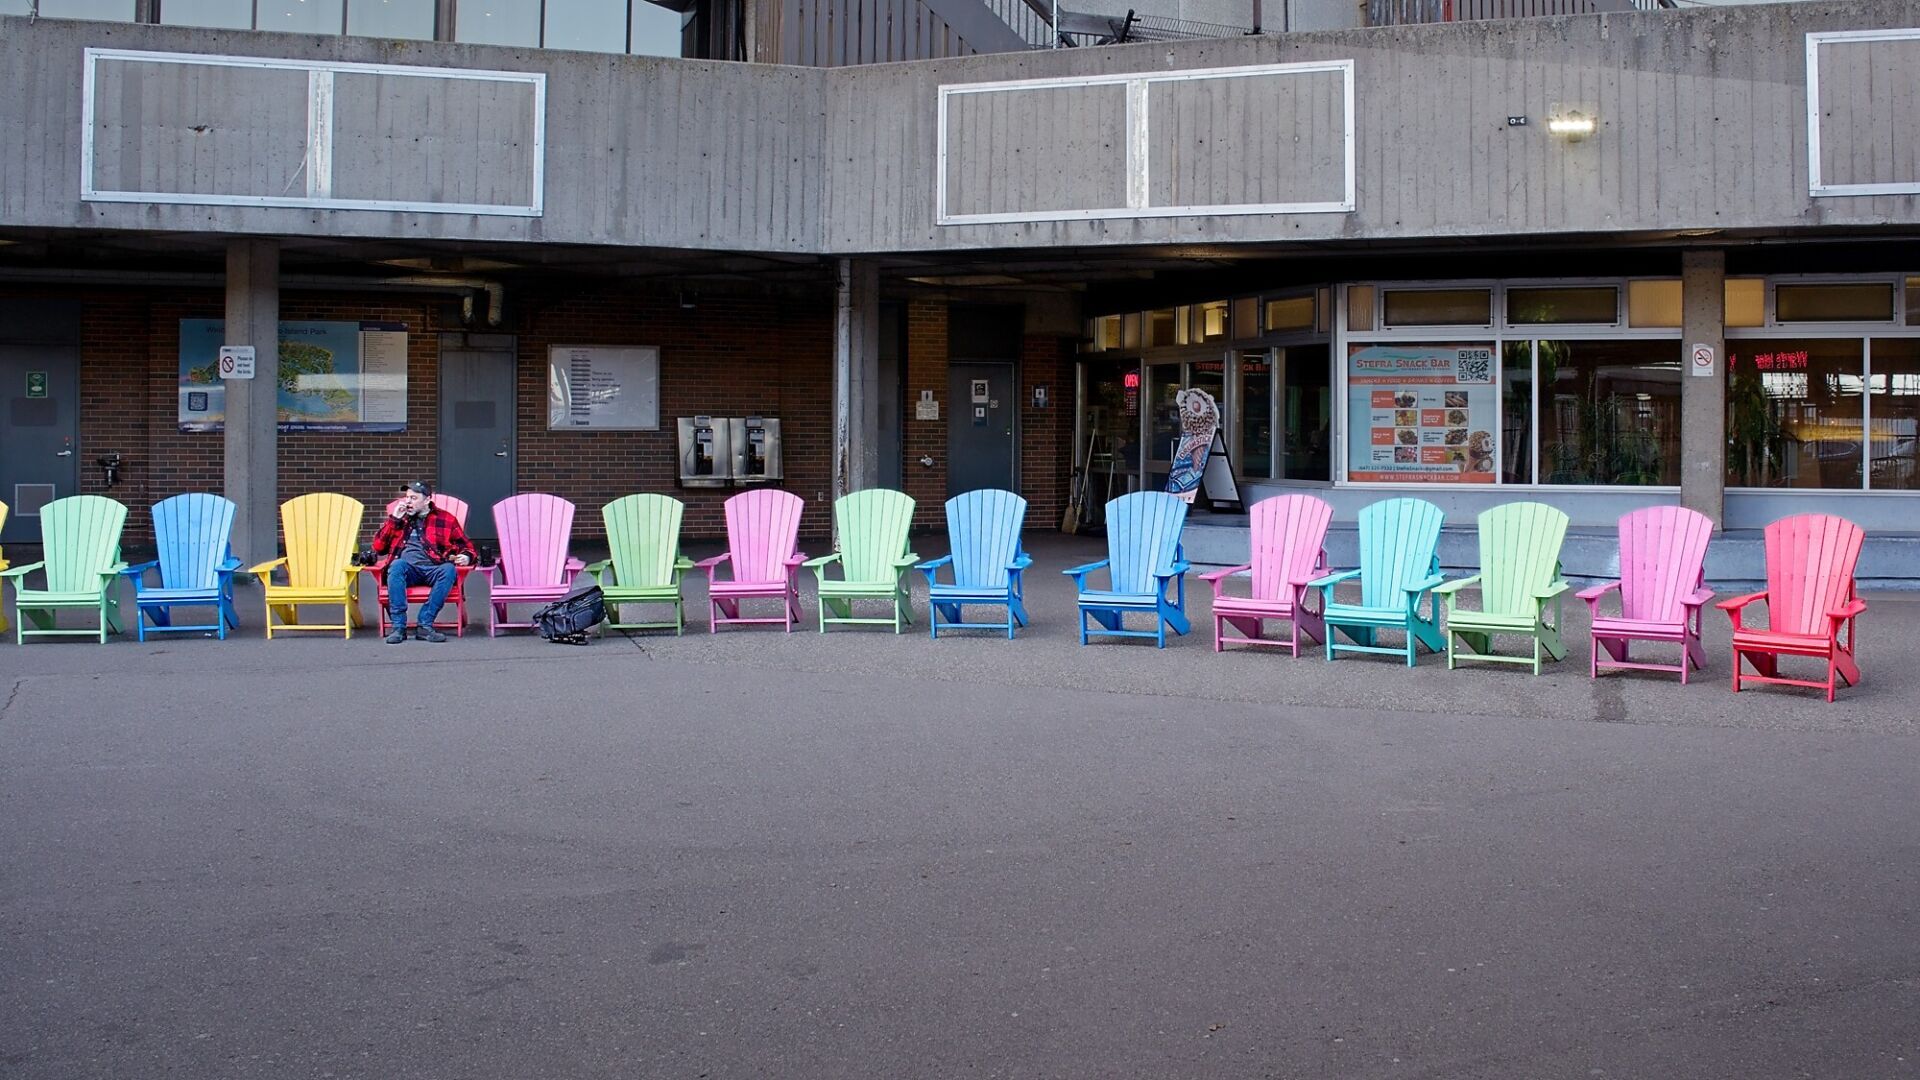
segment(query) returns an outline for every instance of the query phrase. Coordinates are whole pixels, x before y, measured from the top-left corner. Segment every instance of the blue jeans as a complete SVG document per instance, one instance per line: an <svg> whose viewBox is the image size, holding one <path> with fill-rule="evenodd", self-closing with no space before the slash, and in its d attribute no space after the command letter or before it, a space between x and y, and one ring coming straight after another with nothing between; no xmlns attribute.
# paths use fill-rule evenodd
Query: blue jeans
<svg viewBox="0 0 1920 1080"><path fill-rule="evenodd" d="M405 627L407 606L406 589L414 585L431 585L431 593L418 612L417 625L431 626L458 578L456 567L451 563L423 565L413 564L396 558L387 568L388 605L390 622L399 627Z"/></svg>

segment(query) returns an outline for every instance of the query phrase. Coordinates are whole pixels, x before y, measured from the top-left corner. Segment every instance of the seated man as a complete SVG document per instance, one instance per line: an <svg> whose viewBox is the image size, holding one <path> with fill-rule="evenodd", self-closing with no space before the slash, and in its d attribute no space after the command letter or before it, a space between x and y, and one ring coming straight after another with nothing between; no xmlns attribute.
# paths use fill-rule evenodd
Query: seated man
<svg viewBox="0 0 1920 1080"><path fill-rule="evenodd" d="M396 554L387 569L388 606L391 629L385 639L391 645L406 640L407 587L414 585L431 585L431 593L417 614L417 635L420 640L443 643L447 638L433 624L456 581L457 568L472 564L478 553L453 515L433 504L431 485L417 480L402 486L401 500L373 538L372 551L377 556Z"/></svg>

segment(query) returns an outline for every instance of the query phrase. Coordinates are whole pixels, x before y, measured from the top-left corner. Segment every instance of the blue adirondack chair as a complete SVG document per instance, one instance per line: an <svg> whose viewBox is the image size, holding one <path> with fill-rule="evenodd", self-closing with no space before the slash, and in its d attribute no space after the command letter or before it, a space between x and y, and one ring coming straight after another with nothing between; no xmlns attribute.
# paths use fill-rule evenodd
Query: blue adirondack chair
<svg viewBox="0 0 1920 1080"><path fill-rule="evenodd" d="M1431 652L1443 652L1446 644L1439 628L1439 602L1430 594L1442 583L1437 550L1443 515L1439 507L1420 499L1400 498L1376 502L1362 509L1358 516L1360 568L1318 578L1309 585L1322 590L1328 660L1343 651L1405 656L1408 667L1416 665L1418 646L1425 645ZM1340 603L1334 599L1336 585L1358 577L1362 592L1358 604ZM1384 647L1377 644L1379 630L1404 631L1405 646ZM1345 636L1347 643L1336 642L1336 636Z"/></svg>
<svg viewBox="0 0 1920 1080"><path fill-rule="evenodd" d="M1107 502L1105 509L1109 555L1107 559L1062 571L1073 579L1079 594L1080 644L1085 645L1090 635L1155 638L1158 647L1164 648L1166 628L1184 636L1191 627L1185 612L1184 575L1189 568L1179 540L1189 504L1165 492L1135 492ZM1123 619L1127 613L1150 613L1156 619L1152 630L1127 630ZM1108 572L1109 590L1088 589L1086 577L1103 566ZM1100 628L1089 628L1089 619Z"/></svg>
<svg viewBox="0 0 1920 1080"><path fill-rule="evenodd" d="M233 602L233 574L242 564L231 552L230 537L236 505L221 496L205 493L174 495L151 508L159 558L123 570L135 589L137 640L144 641L150 619L155 633L214 631L224 641L228 627L238 625ZM214 621L209 624L173 624L172 609L177 606L214 608ZM160 584L150 587L145 576L157 570Z"/></svg>
<svg viewBox="0 0 1920 1080"><path fill-rule="evenodd" d="M1009 639L1015 638L1016 626L1025 626L1029 619L1023 603L1022 573L1033 561L1023 552L1020 539L1028 502L1013 492L983 488L957 495L946 502L945 509L951 554L917 565L928 581L930 608L930 637L937 639L943 616L949 628L1000 629L1001 622L964 622L964 609L967 605L1003 607L1007 615L1003 626ZM942 566L951 566L952 583L940 583L938 573Z"/></svg>

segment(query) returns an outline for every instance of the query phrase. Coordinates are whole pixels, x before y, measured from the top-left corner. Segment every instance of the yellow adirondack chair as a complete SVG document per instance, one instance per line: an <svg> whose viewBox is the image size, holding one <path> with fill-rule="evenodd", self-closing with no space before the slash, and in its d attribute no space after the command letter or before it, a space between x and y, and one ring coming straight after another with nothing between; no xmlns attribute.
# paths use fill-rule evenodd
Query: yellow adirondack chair
<svg viewBox="0 0 1920 1080"><path fill-rule="evenodd" d="M267 638L274 637L276 613L281 620L277 629L284 631L340 631L349 639L354 626L362 625L357 598L358 569L351 562L365 507L355 499L335 493L311 493L284 502L280 507L286 556L251 567L250 572L260 576L265 596ZM342 606L342 624L299 623L298 606ZM281 567L285 583L274 583L272 571Z"/></svg>

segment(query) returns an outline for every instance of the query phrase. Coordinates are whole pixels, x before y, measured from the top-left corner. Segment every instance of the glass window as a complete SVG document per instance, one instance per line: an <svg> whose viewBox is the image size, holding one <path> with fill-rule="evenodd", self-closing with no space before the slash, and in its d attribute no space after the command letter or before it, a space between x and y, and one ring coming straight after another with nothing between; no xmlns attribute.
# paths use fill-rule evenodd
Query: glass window
<svg viewBox="0 0 1920 1080"><path fill-rule="evenodd" d="M1142 342L1141 333L1141 316L1136 313L1121 316L1121 342L1123 348L1130 350L1139 348Z"/></svg>
<svg viewBox="0 0 1920 1080"><path fill-rule="evenodd" d="M1920 338L1874 338L1871 343L1871 396L1870 485L1875 489L1902 490L1920 489Z"/></svg>
<svg viewBox="0 0 1920 1080"><path fill-rule="evenodd" d="M567 0L558 3L549 1L545 6L544 47L596 52L626 53L628 44L628 0Z"/></svg>
<svg viewBox="0 0 1920 1080"><path fill-rule="evenodd" d="M339 35L343 28L343 0L258 0L257 30L328 34Z"/></svg>
<svg viewBox="0 0 1920 1080"><path fill-rule="evenodd" d="M1267 332L1312 330L1314 326L1315 316L1315 301L1313 295L1270 300L1265 305L1266 314L1265 327Z"/></svg>
<svg viewBox="0 0 1920 1080"><path fill-rule="evenodd" d="M408 40L432 40L435 34L435 0L351 0L347 12L347 30L348 34Z"/></svg>
<svg viewBox="0 0 1920 1080"><path fill-rule="evenodd" d="M1251 478L1270 478L1273 460L1273 401L1274 365L1268 350L1242 352L1240 359L1240 389L1234 423L1240 434L1235 464L1239 475Z"/></svg>
<svg viewBox="0 0 1920 1080"><path fill-rule="evenodd" d="M1533 395L1533 343L1529 341L1506 341L1503 347L1501 420L1503 456L1501 471L1502 483L1533 483L1532 457L1534 404Z"/></svg>
<svg viewBox="0 0 1920 1080"><path fill-rule="evenodd" d="M1182 387L1183 365L1177 363L1148 366L1149 395L1148 404L1148 433L1146 482L1148 490L1165 490L1171 466L1172 456L1181 437L1181 419L1176 398Z"/></svg>
<svg viewBox="0 0 1920 1080"><path fill-rule="evenodd" d="M1387 327L1438 325L1489 325L1491 321L1492 294L1490 289L1453 289L1449 290L1387 290L1384 295L1384 322Z"/></svg>
<svg viewBox="0 0 1920 1080"><path fill-rule="evenodd" d="M1105 351L1120 348L1121 317L1116 315L1097 318L1094 322L1095 327L1093 336L1095 351Z"/></svg>
<svg viewBox="0 0 1920 1080"><path fill-rule="evenodd" d="M518 46L538 46L540 39L540 0L461 0L455 12L455 37L458 42Z"/></svg>
<svg viewBox="0 0 1920 1080"><path fill-rule="evenodd" d="M1316 331L1322 333L1331 333L1332 329L1331 296L1332 290L1328 287L1322 287L1316 290Z"/></svg>
<svg viewBox="0 0 1920 1080"><path fill-rule="evenodd" d="M39 16L46 18L57 18L131 22L135 17L135 0L39 0ZM29 0L10 0L10 2L0 2L0 14L28 14Z"/></svg>
<svg viewBox="0 0 1920 1080"><path fill-rule="evenodd" d="M1677 328L1683 326L1683 294L1681 281L1676 280L1637 280L1628 282L1628 326L1635 328Z"/></svg>
<svg viewBox="0 0 1920 1080"><path fill-rule="evenodd" d="M1225 300L1198 305L1198 341L1224 340L1229 335L1229 305Z"/></svg>
<svg viewBox="0 0 1920 1080"><path fill-rule="evenodd" d="M1779 284L1774 292L1777 322L1852 321L1890 321L1893 317L1893 286L1887 283L1859 284Z"/></svg>
<svg viewBox="0 0 1920 1080"><path fill-rule="evenodd" d="M1618 318L1618 289L1613 286L1541 288L1514 288L1507 291L1507 314L1510 324L1614 324Z"/></svg>
<svg viewBox="0 0 1920 1080"><path fill-rule="evenodd" d="M1174 309L1163 309L1148 313L1149 338L1148 345L1155 347L1171 346L1180 343L1176 339L1176 317Z"/></svg>
<svg viewBox="0 0 1920 1080"><path fill-rule="evenodd" d="M1347 324L1349 330L1365 331L1374 329L1375 309L1374 290L1372 286L1356 285L1347 288Z"/></svg>
<svg viewBox="0 0 1920 1080"><path fill-rule="evenodd" d="M1540 340L1535 345L1539 402L1539 482L1549 484L1678 485L1680 475L1680 415L1681 345L1673 341Z"/></svg>
<svg viewBox="0 0 1920 1080"><path fill-rule="evenodd" d="M1087 403L1083 418L1088 451L1089 501L1087 523L1095 522L1106 501L1133 489L1140 462L1138 408L1140 369L1133 361L1090 362L1087 366Z"/></svg>
<svg viewBox="0 0 1920 1080"><path fill-rule="evenodd" d="M1765 281L1757 279L1727 279L1725 283L1725 311L1724 322L1727 327L1763 327L1765 320Z"/></svg>
<svg viewBox="0 0 1920 1080"><path fill-rule="evenodd" d="M1730 486L1858 489L1862 484L1863 350L1861 338L1840 339L1788 339L1728 341L1728 482Z"/></svg>
<svg viewBox="0 0 1920 1080"><path fill-rule="evenodd" d="M1905 294L1906 308L1905 323L1910 326L1920 326L1920 277L1908 277L1905 284Z"/></svg>
<svg viewBox="0 0 1920 1080"><path fill-rule="evenodd" d="M1257 298L1248 297L1234 300L1231 306L1232 334L1233 340L1248 340L1256 338L1260 335L1259 316L1260 310Z"/></svg>
<svg viewBox="0 0 1920 1080"><path fill-rule="evenodd" d="M162 24L231 29L252 29L253 0L167 0L161 7L161 20Z"/></svg>
<svg viewBox="0 0 1920 1080"><path fill-rule="evenodd" d="M1332 378L1330 345L1316 344L1284 349L1284 378L1281 423L1285 441L1279 476L1285 479L1323 481L1331 480L1331 460Z"/></svg>
<svg viewBox="0 0 1920 1080"><path fill-rule="evenodd" d="M631 38L628 51L635 55L680 57L683 50L683 30L688 16L668 9L646 0L631 0Z"/></svg>

